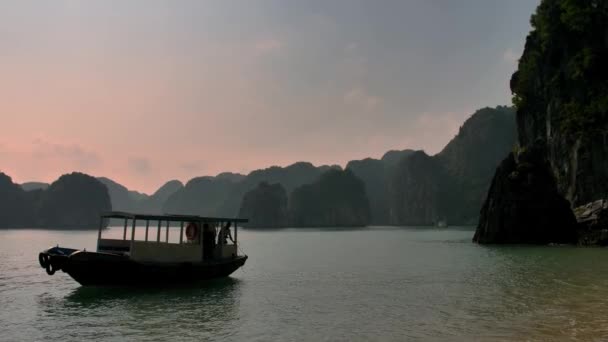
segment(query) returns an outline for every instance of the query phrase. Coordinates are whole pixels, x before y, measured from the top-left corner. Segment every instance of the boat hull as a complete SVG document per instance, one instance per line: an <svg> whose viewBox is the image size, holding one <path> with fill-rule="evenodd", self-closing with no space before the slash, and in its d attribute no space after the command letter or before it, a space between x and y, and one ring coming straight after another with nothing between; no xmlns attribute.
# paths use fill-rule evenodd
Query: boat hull
<svg viewBox="0 0 608 342"><path fill-rule="evenodd" d="M237 256L233 258L205 262L191 263L172 263L140 262L131 260L126 256L117 254L77 251L68 256L57 256L47 252L50 256L50 262L55 264L54 269L61 270L66 273L83 286L159 286L172 284L187 283L216 278L227 277L244 264L248 256Z"/></svg>

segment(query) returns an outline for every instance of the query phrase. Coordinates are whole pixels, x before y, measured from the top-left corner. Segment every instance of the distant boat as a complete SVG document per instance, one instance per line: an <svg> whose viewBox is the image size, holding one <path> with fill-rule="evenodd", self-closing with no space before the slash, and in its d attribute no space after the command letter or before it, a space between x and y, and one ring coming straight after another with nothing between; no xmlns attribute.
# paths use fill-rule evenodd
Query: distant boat
<svg viewBox="0 0 608 342"><path fill-rule="evenodd" d="M39 263L50 276L60 269L84 286L91 285L99 286L110 285L154 285L172 283L181 283L228 276L244 264L248 257L238 254L237 241L237 223L247 223L247 219L205 217L186 215L147 215L118 212L111 212L101 216L96 252L60 247L53 247L39 253ZM103 239L102 234L106 223L110 219L124 219L123 239ZM142 241L135 239L138 220L145 223L145 239ZM169 242L169 229L179 228L179 243ZM155 238L149 239L149 233L151 220L157 226ZM130 239L127 238L127 229L131 225ZM234 235L230 231L232 224Z"/></svg>
<svg viewBox="0 0 608 342"><path fill-rule="evenodd" d="M436 226L440 228L444 228L448 227L447 221L445 220L441 220L437 221L437 222Z"/></svg>

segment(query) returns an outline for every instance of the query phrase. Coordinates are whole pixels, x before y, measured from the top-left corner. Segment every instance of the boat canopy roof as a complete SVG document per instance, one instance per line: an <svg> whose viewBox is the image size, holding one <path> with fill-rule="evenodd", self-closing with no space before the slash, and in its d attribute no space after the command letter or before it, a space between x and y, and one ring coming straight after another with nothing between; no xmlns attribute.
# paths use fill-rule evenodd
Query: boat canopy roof
<svg viewBox="0 0 608 342"><path fill-rule="evenodd" d="M116 211L104 213L100 216L103 218L130 219L137 220L168 221L185 222L200 222L217 223L228 222L243 223L248 222L248 219L236 218L207 217L195 215L180 215L176 214L154 215L132 213Z"/></svg>

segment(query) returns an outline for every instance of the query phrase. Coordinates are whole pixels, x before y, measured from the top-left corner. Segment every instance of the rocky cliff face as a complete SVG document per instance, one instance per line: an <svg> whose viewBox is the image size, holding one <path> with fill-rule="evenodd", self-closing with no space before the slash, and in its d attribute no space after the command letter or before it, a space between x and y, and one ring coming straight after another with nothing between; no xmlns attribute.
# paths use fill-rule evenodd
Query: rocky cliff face
<svg viewBox="0 0 608 342"><path fill-rule="evenodd" d="M517 70L510 81L517 110L517 122L520 150L539 150L544 151L527 162L537 165L546 165L549 171L545 177L554 179L554 192L575 206L606 197L608 189L608 68L605 62L608 58L608 1L543 0L531 20L534 29L527 38L525 48ZM515 227L500 224L492 204L504 202L518 186L508 186L509 173L497 171L491 188L500 189L490 193L484 206L476 237L483 236L485 232L511 230ZM543 227L546 235L542 241L537 241L534 232L521 231L520 242L545 242L561 241L563 228ZM557 216L564 207L559 201L549 202L553 206L536 213L543 218L535 218L550 225L551 216ZM531 191L526 198L531 202L543 201L550 185L547 180L543 191ZM489 237L476 239L481 242L510 242ZM515 156L513 169L520 169L519 157ZM515 205L523 208L528 205L523 201ZM574 231L578 229L574 224L567 229ZM536 178L543 173L534 172Z"/></svg>
<svg viewBox="0 0 608 342"><path fill-rule="evenodd" d="M562 197L557 191L556 185L548 164L533 151L526 151L518 154L518 160L512 152L500 165L497 170L488 195L489 200L484 203L479 225L474 236L473 241L481 243L533 243L537 244L558 243L570 243L576 240L576 232L572 228L576 223L575 217L571 211L569 202Z"/></svg>
<svg viewBox="0 0 608 342"><path fill-rule="evenodd" d="M422 151L416 151L399 162L390 178L389 195L390 208L389 213L390 223L396 225L428 225L444 219L441 215L445 212L442 201L442 196L449 194L446 188L448 184L447 176L439 163L433 158Z"/></svg>
<svg viewBox="0 0 608 342"><path fill-rule="evenodd" d="M33 206L31 201L28 200L26 193L20 186L12 182L12 179L7 175L1 172L0 173L0 228L15 228L26 227L33 224L32 215Z"/></svg>
<svg viewBox="0 0 608 342"><path fill-rule="evenodd" d="M97 228L99 224L99 213L112 210L107 188L95 178L81 173L75 173L64 175L54 182L45 190L39 189L25 191L11 181L10 177L0 173L0 218L0 227L7 228L71 228L69 229Z"/></svg>
<svg viewBox="0 0 608 342"><path fill-rule="evenodd" d="M27 183L23 183L20 185L22 189L26 191L39 190L43 190L47 189L49 185L48 183L40 182L25 182Z"/></svg>
<svg viewBox="0 0 608 342"><path fill-rule="evenodd" d="M574 212L577 219L577 225L579 230L578 241L579 245L591 245L608 246L608 200L600 199L574 209Z"/></svg>
<svg viewBox="0 0 608 342"><path fill-rule="evenodd" d="M163 185L153 194L149 196L146 194L131 190L111 179L104 177L96 178L107 187L111 199L112 205L114 210L119 211L133 212L153 214L162 214L164 204L171 195L184 187L180 181L174 180L168 182Z"/></svg>
<svg viewBox="0 0 608 342"><path fill-rule="evenodd" d="M507 153L512 150L517 140L515 120L515 111L513 107L499 106L495 108L483 108L477 111L463 124L456 137L435 157L449 178L448 188L449 192L443 196L446 201L444 217L450 222L464 224L476 224L479 214L479 210L485 198L496 167Z"/></svg>
<svg viewBox="0 0 608 342"><path fill-rule="evenodd" d="M349 170L329 170L321 175L315 182L296 188L291 194L289 201L290 224L297 227L365 226L370 223L370 210L369 201L366 195L364 183Z"/></svg>
<svg viewBox="0 0 608 342"><path fill-rule="evenodd" d="M324 171L340 167L334 166L322 166L318 167L306 162L299 162L285 167L274 166L269 168L252 171L246 176L228 173L223 173L215 177L208 176L195 178L189 181L184 188L180 189L168 198L164 205L164 211L172 213L197 214L208 216L224 216L231 217L237 215L245 194L255 188L262 182L282 184L287 193L304 184L309 184L315 181Z"/></svg>
<svg viewBox="0 0 608 342"><path fill-rule="evenodd" d="M141 200L136 203L137 210L140 212L154 214L163 214L163 207L168 198L181 189L185 186L178 180L173 180L166 183L162 186L153 194Z"/></svg>
<svg viewBox="0 0 608 342"><path fill-rule="evenodd" d="M546 157L550 163L560 193L576 206L606 196L608 192L608 69L605 62L608 58L608 3L604 1L545 0L541 3L532 19L534 29L527 38L525 49L519 64L518 70L512 77L511 86L518 109L518 128L521 146L528 146L536 142L546 145L547 152Z"/></svg>
<svg viewBox="0 0 608 342"><path fill-rule="evenodd" d="M512 107L499 106L495 108L484 108L477 111L463 124L458 133L439 154L430 157L420 150L404 156L390 171L387 178L389 223L397 225L432 225L444 220L451 224L473 224L478 218L479 212L496 167L504 156L512 149L516 142L515 113Z"/></svg>
<svg viewBox="0 0 608 342"><path fill-rule="evenodd" d="M281 184L275 184L270 185L266 182L261 182L256 188L246 193L243 198L238 217L248 218L249 222L243 226L255 228L278 228L288 226L287 197L286 191Z"/></svg>
<svg viewBox="0 0 608 342"><path fill-rule="evenodd" d="M78 229L99 227L99 213L112 210L107 188L95 178L81 173L73 173L62 176L54 182L45 190L39 189L24 191L19 185L12 183L11 178L4 174L0 173L0 218L0 228L70 228Z"/></svg>
<svg viewBox="0 0 608 342"><path fill-rule="evenodd" d="M93 177L80 173L73 173L62 176L41 193L37 218L37 226L43 227L80 229L85 228L97 228L99 225L99 217L100 213L113 210L107 188L103 184Z"/></svg>
<svg viewBox="0 0 608 342"><path fill-rule="evenodd" d="M387 163L382 160L367 158L367 159L351 161L346 165L346 170L349 170L364 182L366 192L369 198L371 213L371 224L382 225L389 224L389 203L388 196L387 177L389 170Z"/></svg>
<svg viewBox="0 0 608 342"><path fill-rule="evenodd" d="M104 184L107 188L112 202L113 208L118 211L134 212L138 211L138 207L137 203L144 195L138 192L129 190L124 186L108 178L104 177L98 177L97 180Z"/></svg>
<svg viewBox="0 0 608 342"><path fill-rule="evenodd" d="M235 211L229 215L221 211L221 206L228 198L236 186L236 184L230 180L226 179L217 179L214 177L197 177L189 181L185 186L174 193L168 198L163 207L163 211L167 213L178 214L192 214L206 216L235 216Z"/></svg>

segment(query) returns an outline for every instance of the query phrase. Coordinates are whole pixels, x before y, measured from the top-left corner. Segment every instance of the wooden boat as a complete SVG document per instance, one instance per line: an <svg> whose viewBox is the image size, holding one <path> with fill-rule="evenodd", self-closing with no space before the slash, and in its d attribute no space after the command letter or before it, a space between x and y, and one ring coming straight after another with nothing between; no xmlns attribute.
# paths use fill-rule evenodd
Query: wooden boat
<svg viewBox="0 0 608 342"><path fill-rule="evenodd" d="M228 276L246 263L247 255L238 255L237 232L238 223L245 223L247 219L229 218L219 218L184 215L148 215L119 212L112 212L101 215L96 252L60 247L50 248L39 253L39 263L50 276L60 270L68 274L82 285L107 286L119 285L154 286L175 283L183 283ZM122 239L113 239L101 238L110 219L124 221ZM145 223L145 236L136 240L136 231L138 223ZM170 230L179 230L179 242L169 242ZM130 239L126 236L130 227Z"/></svg>

